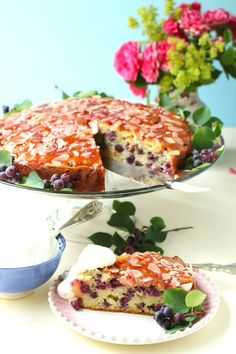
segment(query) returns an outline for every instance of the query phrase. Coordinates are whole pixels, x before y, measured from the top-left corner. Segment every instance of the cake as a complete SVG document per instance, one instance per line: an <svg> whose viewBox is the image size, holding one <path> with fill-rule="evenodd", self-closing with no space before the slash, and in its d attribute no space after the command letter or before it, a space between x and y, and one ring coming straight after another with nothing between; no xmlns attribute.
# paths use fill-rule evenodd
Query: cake
<svg viewBox="0 0 236 354"><path fill-rule="evenodd" d="M191 267L187 266L179 257L167 257L155 252L148 251L143 253L137 252L130 254L125 253L116 257L111 250L100 246L90 245L83 255L82 253L77 264L71 270L68 277L59 284L57 289L60 296L71 301L72 306L77 310L80 308L95 310L153 315L163 304L163 297L165 289L174 288L180 288L189 291L195 287L193 275ZM93 258L91 267L89 265L89 257ZM96 262L97 253L101 253L98 257L101 261ZM109 252L113 255L113 259Z"/></svg>
<svg viewBox="0 0 236 354"><path fill-rule="evenodd" d="M54 174L69 173L73 191L103 191L105 187L105 169L101 160L103 156L134 166L142 166L147 171L150 178L154 178L155 182L162 183L167 180L176 178L179 172L191 150L191 132L185 120L175 114L157 106L132 103L120 100L97 97L92 97L84 99L71 98L46 104L7 116L0 120L0 148L7 150L12 154L16 168L23 176L34 170L43 179L49 179Z"/></svg>

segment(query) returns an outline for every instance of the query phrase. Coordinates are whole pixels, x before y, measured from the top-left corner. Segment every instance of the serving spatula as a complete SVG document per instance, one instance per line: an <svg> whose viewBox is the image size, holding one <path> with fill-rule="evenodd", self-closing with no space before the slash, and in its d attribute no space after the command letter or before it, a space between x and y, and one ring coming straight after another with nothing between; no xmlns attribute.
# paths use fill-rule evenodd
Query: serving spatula
<svg viewBox="0 0 236 354"><path fill-rule="evenodd" d="M188 193L196 193L208 191L210 190L210 188L191 185L183 182L174 181L170 180L166 181L158 181L158 174L157 177L157 183L154 178L154 180L150 182L150 177L147 170L142 166L135 166L119 161L104 157L102 157L103 164L106 169L123 177L123 178L127 178L127 182L131 180L137 183L137 187L148 185L161 184L159 185L169 189L176 190Z"/></svg>

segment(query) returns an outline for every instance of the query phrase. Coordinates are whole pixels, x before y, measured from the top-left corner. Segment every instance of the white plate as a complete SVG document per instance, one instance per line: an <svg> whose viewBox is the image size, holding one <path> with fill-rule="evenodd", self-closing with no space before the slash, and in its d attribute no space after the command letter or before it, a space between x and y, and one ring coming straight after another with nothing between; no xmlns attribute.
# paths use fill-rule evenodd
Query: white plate
<svg viewBox="0 0 236 354"><path fill-rule="evenodd" d="M99 311L95 311L83 309L76 312L70 304L70 302L59 297L56 290L57 281L52 285L49 292L49 302L51 309L55 315L67 325L77 332L88 337L105 342L120 344L135 344L139 345L156 343L173 340L186 336L199 330L203 327L208 324L210 320L214 317L219 307L220 299L219 292L216 286L210 278L202 271L195 271L194 275L196 282L197 288L207 294L207 298L204 304L204 310L208 313L191 327L182 331L178 331L173 334L166 333L153 319L152 316L127 314L125 313L116 313Z"/></svg>

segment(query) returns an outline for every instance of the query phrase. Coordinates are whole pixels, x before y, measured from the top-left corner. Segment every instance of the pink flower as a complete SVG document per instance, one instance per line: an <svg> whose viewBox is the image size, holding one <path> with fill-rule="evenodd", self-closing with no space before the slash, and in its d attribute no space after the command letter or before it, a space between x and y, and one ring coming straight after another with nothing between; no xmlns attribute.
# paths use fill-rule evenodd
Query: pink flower
<svg viewBox="0 0 236 354"><path fill-rule="evenodd" d="M224 24L228 22L230 18L230 16L229 12L228 12L223 9L218 9L214 10L210 10L202 14L202 17L203 21L211 27L213 27Z"/></svg>
<svg viewBox="0 0 236 354"><path fill-rule="evenodd" d="M193 2L190 6L191 10L195 10L200 12L201 10L201 4L197 2Z"/></svg>
<svg viewBox="0 0 236 354"><path fill-rule="evenodd" d="M158 58L158 43L156 42L152 42L154 43L147 44L145 48L144 49L142 56L142 65L141 70L143 78L149 83L155 83L159 75L159 71L160 65Z"/></svg>
<svg viewBox="0 0 236 354"><path fill-rule="evenodd" d="M201 11L201 4L197 2L194 2L190 4L186 4L184 3L179 6L182 10L183 12L187 10L195 10L199 12Z"/></svg>
<svg viewBox="0 0 236 354"><path fill-rule="evenodd" d="M145 98L147 90L147 86L137 87L132 83L130 83L129 87L132 92L137 96L140 96L141 98Z"/></svg>
<svg viewBox="0 0 236 354"><path fill-rule="evenodd" d="M167 35L176 34L178 33L179 29L177 21L176 21L172 18L170 16L170 18L165 21L164 21L163 25L163 29L164 31Z"/></svg>
<svg viewBox="0 0 236 354"><path fill-rule="evenodd" d="M114 62L114 66L117 72L122 76L124 80L129 81L135 81L137 77L140 67L140 45L138 42L130 41L128 42L123 44L118 50L115 54Z"/></svg>
<svg viewBox="0 0 236 354"><path fill-rule="evenodd" d="M166 39L159 42L158 41L157 48L158 54L158 58L160 65L160 69L164 71L168 71L169 70L168 59L168 51L171 47L171 46Z"/></svg>
<svg viewBox="0 0 236 354"><path fill-rule="evenodd" d="M199 36L205 32L208 28L202 20L202 17L198 11L194 10L188 10L184 12L180 21L180 26L185 32L194 36Z"/></svg>
<svg viewBox="0 0 236 354"><path fill-rule="evenodd" d="M231 167L229 169L229 173L234 174L236 174L236 169Z"/></svg>

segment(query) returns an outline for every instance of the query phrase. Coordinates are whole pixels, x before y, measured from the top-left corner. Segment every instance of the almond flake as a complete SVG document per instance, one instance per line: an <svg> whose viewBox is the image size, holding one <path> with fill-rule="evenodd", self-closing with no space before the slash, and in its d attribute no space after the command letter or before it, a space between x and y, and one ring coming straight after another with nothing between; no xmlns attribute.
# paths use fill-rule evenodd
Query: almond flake
<svg viewBox="0 0 236 354"><path fill-rule="evenodd" d="M186 291L190 291L193 285L192 283L186 283L184 284L179 285L182 287L180 288L182 288Z"/></svg>
<svg viewBox="0 0 236 354"><path fill-rule="evenodd" d="M174 139L177 144L184 145L184 143L182 139L178 136L176 132L172 132L174 133L172 135Z"/></svg>
<svg viewBox="0 0 236 354"><path fill-rule="evenodd" d="M149 270L153 272L158 274L161 273L161 272L158 266L154 263L149 263L148 268Z"/></svg>
<svg viewBox="0 0 236 354"><path fill-rule="evenodd" d="M163 140L169 144L175 144L176 143L174 139L171 137L164 137Z"/></svg>
<svg viewBox="0 0 236 354"><path fill-rule="evenodd" d="M145 277L147 278L143 278L142 281L144 283L146 283L151 281L154 279L151 277Z"/></svg>

